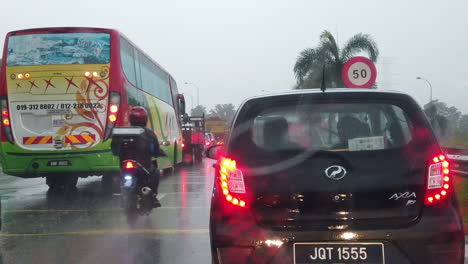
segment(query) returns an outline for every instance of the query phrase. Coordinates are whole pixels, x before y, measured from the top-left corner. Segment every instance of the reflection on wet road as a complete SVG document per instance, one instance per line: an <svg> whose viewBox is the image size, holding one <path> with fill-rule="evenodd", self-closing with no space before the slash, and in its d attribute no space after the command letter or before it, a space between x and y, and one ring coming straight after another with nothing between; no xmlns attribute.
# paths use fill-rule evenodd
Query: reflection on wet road
<svg viewBox="0 0 468 264"><path fill-rule="evenodd" d="M47 186L44 179L22 179L0 175L0 193L2 201L3 221L0 243L1 263L126 263L210 263L208 231L208 222L210 195L213 182L212 162L206 159L203 164L195 167L188 166L180 168L172 175L163 176L158 195L164 207L154 210L150 216L140 216L135 226L128 226L124 213L120 208L120 197L116 195L107 195L102 192L100 178L92 177L79 180L77 195L47 195Z"/></svg>

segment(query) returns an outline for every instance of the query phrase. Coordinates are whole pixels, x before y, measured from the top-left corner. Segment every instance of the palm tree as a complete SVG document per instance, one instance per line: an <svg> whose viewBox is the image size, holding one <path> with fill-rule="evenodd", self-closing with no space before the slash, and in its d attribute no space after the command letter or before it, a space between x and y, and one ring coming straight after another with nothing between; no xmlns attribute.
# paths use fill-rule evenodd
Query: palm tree
<svg viewBox="0 0 468 264"><path fill-rule="evenodd" d="M424 105L424 111L437 137L440 139L445 136L448 128L448 120L445 116L440 113L440 108L447 106L443 103L442 103L437 100L434 100Z"/></svg>
<svg viewBox="0 0 468 264"><path fill-rule="evenodd" d="M302 51L296 61L294 68L297 81L296 89L301 89L319 87L322 77L322 69L325 68L326 83L328 87L345 87L341 77L341 72L344 65L349 59L363 52L368 53L370 59L376 63L379 53L377 45L370 35L360 33L353 36L346 44L343 49L340 50L331 32L324 30L320 36L320 42L317 48L309 48Z"/></svg>

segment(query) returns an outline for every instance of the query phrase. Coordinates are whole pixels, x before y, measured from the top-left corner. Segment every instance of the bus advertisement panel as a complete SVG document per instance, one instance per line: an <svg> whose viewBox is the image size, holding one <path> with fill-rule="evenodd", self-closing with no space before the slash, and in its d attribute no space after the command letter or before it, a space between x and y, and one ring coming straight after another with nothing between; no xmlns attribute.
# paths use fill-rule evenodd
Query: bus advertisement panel
<svg viewBox="0 0 468 264"><path fill-rule="evenodd" d="M2 111L1 156L3 171L7 174L23 177L37 177L46 176L48 183L57 182L56 178L87 176L92 175L115 174L119 170L118 159L112 156L110 149L111 131L114 126L128 126L128 113L132 106L145 106L150 114L148 126L154 130L168 156L157 160L161 168L171 168L181 161L181 139L180 116L184 114L183 97L179 96L175 82L169 74L115 30L87 28L47 28L17 31L8 33L5 42L0 80L0 100ZM134 68L128 69L131 62ZM129 75L128 70L134 73Z"/></svg>

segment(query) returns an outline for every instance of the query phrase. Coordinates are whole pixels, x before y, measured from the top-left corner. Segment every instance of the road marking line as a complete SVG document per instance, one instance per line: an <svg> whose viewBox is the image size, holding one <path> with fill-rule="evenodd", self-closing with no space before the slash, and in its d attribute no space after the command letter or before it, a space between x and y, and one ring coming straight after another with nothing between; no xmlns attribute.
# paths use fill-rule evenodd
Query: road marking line
<svg viewBox="0 0 468 264"><path fill-rule="evenodd" d="M75 231L67 232L45 233L0 233L0 237L24 237L47 236L55 236L78 235L123 235L146 234L186 234L205 233L209 233L208 229L103 229L101 230L91 230Z"/></svg>
<svg viewBox="0 0 468 264"><path fill-rule="evenodd" d="M168 193L159 193L157 196L158 200L162 200L167 194Z"/></svg>
<svg viewBox="0 0 468 264"><path fill-rule="evenodd" d="M168 194L166 193L161 193L157 195L157 197L160 201L161 200ZM121 195L120 193L117 193L113 194L113 196L121 196Z"/></svg>

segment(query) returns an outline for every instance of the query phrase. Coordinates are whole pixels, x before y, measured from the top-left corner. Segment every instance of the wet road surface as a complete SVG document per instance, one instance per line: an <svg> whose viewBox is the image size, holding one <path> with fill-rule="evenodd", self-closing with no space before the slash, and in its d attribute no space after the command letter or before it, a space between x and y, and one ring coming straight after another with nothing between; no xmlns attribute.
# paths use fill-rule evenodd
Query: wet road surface
<svg viewBox="0 0 468 264"><path fill-rule="evenodd" d="M151 215L139 217L134 227L129 225L123 212L120 208L120 197L116 195L105 195L101 188L100 177L91 177L79 180L77 194L69 197L62 195L51 195L47 193L48 188L44 179L22 179L0 175L0 193L2 201L3 221L0 236L0 263L126 263L210 263L210 256L208 232L208 223L210 196L213 180L212 160L205 160L200 166L187 166L177 169L175 173L161 178L159 190L159 197L163 206L153 211Z"/></svg>
<svg viewBox="0 0 468 264"><path fill-rule="evenodd" d="M102 190L99 176L79 180L77 194L69 196L47 194L48 188L44 179L23 179L0 175L0 196L2 200L2 231L0 235L0 264L21 263L100 263L124 264L145 263L210 263L208 228L209 207L213 176L212 160L204 160L203 164L196 166L187 166L180 168L173 174L162 177L159 190L159 197L163 206L153 211L152 215L140 217L134 226L129 226L124 213L120 208L120 197L116 195L106 195Z"/></svg>

